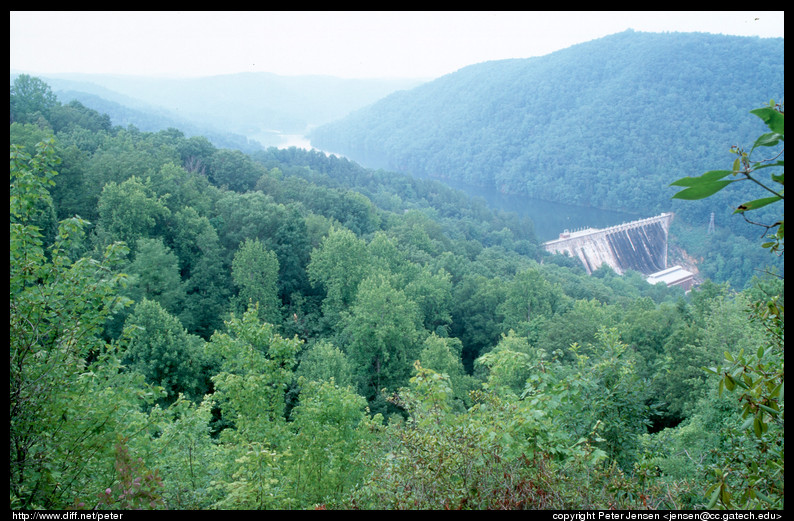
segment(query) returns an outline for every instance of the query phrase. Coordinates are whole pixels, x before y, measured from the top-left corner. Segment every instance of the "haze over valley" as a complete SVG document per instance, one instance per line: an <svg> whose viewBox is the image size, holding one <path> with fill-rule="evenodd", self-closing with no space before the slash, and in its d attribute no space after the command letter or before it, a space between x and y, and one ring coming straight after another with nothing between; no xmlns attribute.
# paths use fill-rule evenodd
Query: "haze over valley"
<svg viewBox="0 0 794 521"><path fill-rule="evenodd" d="M200 78L176 79L111 75L73 74L41 75L64 104L75 99L89 107L109 114L115 124L125 126L131 123L143 130L155 131L171 127L179 128L193 135L211 135L220 145L238 142L238 148L256 148L256 142L263 146L289 146L289 139L299 141L311 128L336 120L393 92L418 85L422 81L407 79L361 80L319 76L286 77L268 73L245 73Z"/></svg>

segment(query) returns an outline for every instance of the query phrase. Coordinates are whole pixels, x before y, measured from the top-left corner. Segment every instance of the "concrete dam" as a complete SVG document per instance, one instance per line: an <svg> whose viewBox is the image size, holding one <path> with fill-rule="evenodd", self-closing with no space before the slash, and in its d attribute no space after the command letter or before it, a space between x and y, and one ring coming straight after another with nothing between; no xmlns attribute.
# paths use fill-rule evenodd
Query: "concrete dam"
<svg viewBox="0 0 794 521"><path fill-rule="evenodd" d="M674 213L663 213L657 216L639 220L603 229L588 228L571 232L566 230L559 238L542 244L545 250L554 253L566 253L581 260L588 274L599 268L604 263L611 267L617 274L622 274L627 270L634 270L647 276L667 269L667 243L669 227Z"/></svg>

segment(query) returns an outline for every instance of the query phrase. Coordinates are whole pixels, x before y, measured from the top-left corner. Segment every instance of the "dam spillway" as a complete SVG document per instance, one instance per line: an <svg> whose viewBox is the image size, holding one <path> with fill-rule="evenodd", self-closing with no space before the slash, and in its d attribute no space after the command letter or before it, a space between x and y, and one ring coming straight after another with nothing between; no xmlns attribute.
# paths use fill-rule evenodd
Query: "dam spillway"
<svg viewBox="0 0 794 521"><path fill-rule="evenodd" d="M627 270L633 270L648 275L667 269L667 241L669 228L674 213L663 213L657 216L630 222L603 229L588 228L583 230L562 233L559 238L543 244L544 249L552 253L566 253L581 260L589 275L603 264L608 264L617 274L622 274Z"/></svg>

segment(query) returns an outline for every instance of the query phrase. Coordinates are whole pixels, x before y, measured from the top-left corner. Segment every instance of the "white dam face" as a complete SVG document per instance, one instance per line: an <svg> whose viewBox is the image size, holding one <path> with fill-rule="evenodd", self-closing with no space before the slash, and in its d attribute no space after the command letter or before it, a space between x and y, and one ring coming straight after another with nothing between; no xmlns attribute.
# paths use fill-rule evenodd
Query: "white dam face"
<svg viewBox="0 0 794 521"><path fill-rule="evenodd" d="M621 274L630 269L648 275L665 269L667 262L667 241L669 227L673 217L673 213L664 213L658 216L631 222L604 229L588 229L572 233L562 233L560 238L543 244L544 249L553 253L565 253L579 258L589 275L605 263L617 273Z"/></svg>

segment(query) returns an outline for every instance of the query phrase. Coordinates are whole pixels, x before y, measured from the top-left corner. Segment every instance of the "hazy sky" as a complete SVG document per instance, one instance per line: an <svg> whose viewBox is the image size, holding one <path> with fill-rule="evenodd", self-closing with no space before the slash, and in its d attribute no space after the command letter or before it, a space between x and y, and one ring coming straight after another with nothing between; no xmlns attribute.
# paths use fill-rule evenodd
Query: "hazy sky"
<svg viewBox="0 0 794 521"><path fill-rule="evenodd" d="M41 74L69 72L172 76L200 76L261 70L283 75L321 74L352 78L401 77L432 79L481 61L537 56L628 29L652 32L706 32L748 36L783 37L783 12L567 12L381 12L194 12L10 12L10 70Z"/></svg>

